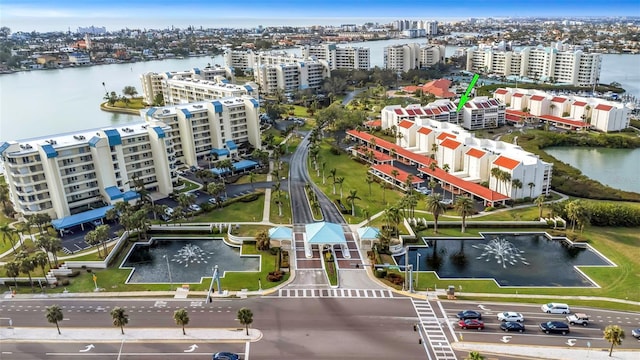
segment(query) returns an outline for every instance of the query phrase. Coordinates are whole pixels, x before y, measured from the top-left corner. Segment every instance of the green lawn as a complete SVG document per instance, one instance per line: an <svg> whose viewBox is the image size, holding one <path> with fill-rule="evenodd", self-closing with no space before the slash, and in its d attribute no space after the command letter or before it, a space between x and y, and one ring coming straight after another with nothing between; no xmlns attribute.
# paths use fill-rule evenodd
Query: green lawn
<svg viewBox="0 0 640 360"><path fill-rule="evenodd" d="M179 190L176 191L179 193L183 193L197 189L200 185L194 182L185 179L181 179L179 180L178 181L178 186L185 185L185 187Z"/></svg>
<svg viewBox="0 0 640 360"><path fill-rule="evenodd" d="M237 185L242 184L246 184L250 183L250 178L249 174L246 174L241 177L235 182L232 184ZM265 182L267 178L267 174L265 174L255 173L254 178L254 183L259 182Z"/></svg>
<svg viewBox="0 0 640 360"><path fill-rule="evenodd" d="M345 179L342 185L343 193L342 201L346 207L351 207L346 198L350 195L350 190L356 190L360 200L356 199L355 203L356 213L355 217L347 215L347 221L351 223L358 223L366 219L363 211L367 210L371 216L385 209L391 204L395 204L402 196L400 192L388 189L385 192L385 198L386 202L383 202L383 192L380 184L375 182L371 184L371 195L369 195L369 187L366 181L368 166L351 159L348 155L343 153L336 155L330 152L330 146L326 142L321 145L321 150L319 156L319 164L326 163L324 172L326 184L322 185L322 169L319 178L312 166L309 167L310 175L314 182L331 200L340 199L340 188L336 184L336 195L333 194L333 187L332 183L333 179L329 178L330 170L336 168L336 177L344 177Z"/></svg>
<svg viewBox="0 0 640 360"><path fill-rule="evenodd" d="M200 214L188 221L191 222L244 222L261 221L264 207L264 193L259 191L255 193L259 195L257 200L249 202L244 202L238 201L234 203L224 206L224 208L214 209L207 213Z"/></svg>
<svg viewBox="0 0 640 360"><path fill-rule="evenodd" d="M270 221L274 223L281 224L290 224L292 220L292 215L290 201L287 195L283 190L281 198L282 206L282 216L279 215L279 210L278 206L276 202L278 197L276 192L272 191L271 193L270 216Z"/></svg>

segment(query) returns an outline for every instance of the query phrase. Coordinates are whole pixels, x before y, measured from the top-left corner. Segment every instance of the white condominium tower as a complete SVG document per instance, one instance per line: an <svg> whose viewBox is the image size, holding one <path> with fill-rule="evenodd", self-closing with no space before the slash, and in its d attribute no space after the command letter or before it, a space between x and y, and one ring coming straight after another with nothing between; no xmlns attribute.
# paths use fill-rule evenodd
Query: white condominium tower
<svg viewBox="0 0 640 360"><path fill-rule="evenodd" d="M504 76L512 76L525 77L538 80L584 86L596 83L600 77L601 61L601 55L596 53L585 53L581 50L573 51L559 51L554 48L549 48L538 47L534 48L526 47L519 51L497 51L490 48L480 49L475 46L467 50L467 61L466 70L471 72L492 73Z"/></svg>
<svg viewBox="0 0 640 360"><path fill-rule="evenodd" d="M140 75L142 87L142 93L144 101L148 104L153 104L156 96L162 93L166 104L169 99L167 95L169 84L169 80L176 79L181 79L202 80L213 83L224 82L222 79L233 84L235 80L233 69L226 67L217 67L194 68L190 70L184 71L161 72L161 73L150 72ZM225 96L236 96L231 94ZM180 101L175 102L180 104Z"/></svg>
<svg viewBox="0 0 640 360"><path fill-rule="evenodd" d="M445 47L441 45L431 45L421 46L416 42L411 44L405 44L389 46L384 48L384 68L404 72L415 69L424 68L435 65L440 62L444 62L445 56Z"/></svg>
<svg viewBox="0 0 640 360"><path fill-rule="evenodd" d="M340 69L353 69L368 70L370 67L370 52L369 48L361 47L354 47L350 46L344 47L340 47L333 43L325 43L327 44L315 45L306 45L301 48L303 57L308 58L313 57L318 60L324 60L328 62L331 70Z"/></svg>
<svg viewBox="0 0 640 360"><path fill-rule="evenodd" d="M0 143L0 155L4 163L6 180L9 186L10 198L16 211L22 215L44 213L55 219L89 210L94 204L105 202L112 204L117 201L135 199L140 196L133 190L133 180L142 181L146 189L168 195L173 191L174 171L176 160L172 142L165 133L171 129L163 124L150 124L136 123L111 128L88 130L66 134L51 135L46 137Z"/></svg>

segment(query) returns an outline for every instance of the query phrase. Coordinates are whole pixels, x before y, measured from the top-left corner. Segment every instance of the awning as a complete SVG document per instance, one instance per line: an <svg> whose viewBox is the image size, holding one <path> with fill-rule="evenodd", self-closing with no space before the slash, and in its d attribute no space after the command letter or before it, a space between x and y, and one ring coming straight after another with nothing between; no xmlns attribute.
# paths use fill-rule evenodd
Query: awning
<svg viewBox="0 0 640 360"><path fill-rule="evenodd" d="M60 219L52 220L51 222L53 226L56 230L65 229L74 226L100 219L105 218L107 211L108 211L114 208L114 206L108 206L96 209L95 209L72 215Z"/></svg>

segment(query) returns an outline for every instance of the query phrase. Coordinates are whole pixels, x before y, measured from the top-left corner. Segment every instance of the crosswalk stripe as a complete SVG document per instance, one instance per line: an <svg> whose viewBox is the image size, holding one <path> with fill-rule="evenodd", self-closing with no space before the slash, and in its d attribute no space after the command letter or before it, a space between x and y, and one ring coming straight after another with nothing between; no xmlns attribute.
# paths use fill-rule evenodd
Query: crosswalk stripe
<svg viewBox="0 0 640 360"><path fill-rule="evenodd" d="M396 295L393 291L384 289L313 289L291 289L285 288L283 289L279 289L276 294L264 296L270 298L340 298L373 298L371 299L387 298L406 299L406 297L400 295ZM429 317L426 313L424 317ZM415 308L417 310L423 308ZM428 310L425 307L424 310Z"/></svg>

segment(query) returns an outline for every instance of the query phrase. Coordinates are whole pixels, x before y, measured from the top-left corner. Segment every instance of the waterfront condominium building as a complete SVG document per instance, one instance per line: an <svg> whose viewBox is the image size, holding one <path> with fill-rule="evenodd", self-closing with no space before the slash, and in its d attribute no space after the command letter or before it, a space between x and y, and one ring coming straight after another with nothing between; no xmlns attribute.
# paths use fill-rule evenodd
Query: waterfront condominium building
<svg viewBox="0 0 640 360"><path fill-rule="evenodd" d="M170 127L164 131L167 137L174 144L175 156L178 162L191 166L198 165L198 160L207 159L213 160L230 157L235 159L240 151L247 151L251 148L260 148L261 144L258 111L258 101L252 97L247 95L240 97L231 97L196 103L159 107L141 110L141 114L145 121L151 126L162 124Z"/></svg>
<svg viewBox="0 0 640 360"><path fill-rule="evenodd" d="M500 51L489 48L480 49L476 47L467 49L467 59L466 70L471 72L492 73L507 77L512 76L524 78L583 86L591 85L597 82L600 76L601 62L601 54L593 53L586 53L580 50L574 51L559 51L554 48L532 47L526 47L518 51Z"/></svg>
<svg viewBox="0 0 640 360"><path fill-rule="evenodd" d="M217 67L194 68L190 70L182 71L165 72L159 73L151 72L145 73L140 76L142 87L142 93L144 101L148 104L153 104L156 96L159 94L163 94L166 103L167 98L165 95L168 86L168 81L175 78L183 79L202 80L210 82L222 82L221 78L231 83L235 81L233 70L229 67L225 67L215 66Z"/></svg>
<svg viewBox="0 0 640 360"><path fill-rule="evenodd" d="M624 103L596 98L570 95L557 95L538 90L510 88L501 88L494 91L493 98L506 105L507 121L517 125L526 121L531 122L547 123L560 128L571 130L583 130L591 128L603 132L619 131L629 127L630 119L630 109Z"/></svg>
<svg viewBox="0 0 640 360"><path fill-rule="evenodd" d="M173 191L173 183L176 179L174 171L176 160L172 143L165 134L171 129L163 124L150 124L136 123L111 128L87 130L74 133L54 135L38 138L0 143L0 155L5 167L5 177L9 187L10 199L16 211L23 216L44 213L55 219L89 210L92 205L102 206L104 202L111 204L123 200L127 201L136 199L140 196L132 189L134 180L141 180L147 190L167 195Z"/></svg>
<svg viewBox="0 0 640 360"><path fill-rule="evenodd" d="M219 78L211 81L188 78L183 78L180 76L175 76L165 81L163 88L163 97L165 105L176 105L230 97L239 97L245 95L258 97L258 88L256 84L248 83L244 85L238 85L229 83L225 78Z"/></svg>
<svg viewBox="0 0 640 360"><path fill-rule="evenodd" d="M254 67L254 79L262 91L268 94L272 94L278 91L293 92L300 90L310 89L317 90L321 89L324 79L329 78L331 73L329 63L324 60L303 59L289 56L280 56L258 55Z"/></svg>
<svg viewBox="0 0 640 360"><path fill-rule="evenodd" d="M255 52L250 49L236 50L228 49L224 51L223 55L226 66L235 69L239 69L243 71L253 71Z"/></svg>
<svg viewBox="0 0 640 360"><path fill-rule="evenodd" d="M424 68L435 65L440 62L444 62L445 56L445 47L441 45L434 45L428 44L425 46L421 46L417 43L407 44L393 45L384 48L384 68L404 72L415 69Z"/></svg>
<svg viewBox="0 0 640 360"><path fill-rule="evenodd" d="M513 199L528 197L534 198L541 194L549 194L552 169L552 164L542 161L534 154L525 151L517 145L505 142L476 138L474 134L458 125L438 119L433 116L434 110L448 107L450 111L455 112L455 106L432 106L410 105L403 109L400 105L387 106L382 111L382 129L394 128L397 133L395 145L414 154L415 159L425 159L421 162L425 167L429 161L424 158L433 158L440 169L447 168L447 174L440 174L441 179L447 179L460 189L476 189L470 193L479 194L486 193L485 201L493 196L486 190L491 190ZM490 173L494 167L510 175L510 181L498 179ZM475 103L496 101L498 100L482 98L469 101ZM425 169L418 169L429 176L434 173ZM489 189L482 190L480 184L486 185ZM401 150L396 150L395 154L400 154ZM442 173L435 170L435 174Z"/></svg>
<svg viewBox="0 0 640 360"><path fill-rule="evenodd" d="M464 128L470 130L474 130L495 128L505 124L505 105L494 99L490 99L487 97L478 97L470 99L460 111L456 111L458 101L453 101L446 99L440 99L425 106L417 105L410 105L403 109L400 105L388 106L381 111L381 120L383 128L398 126L403 120L416 118L427 119L459 125Z"/></svg>
<svg viewBox="0 0 640 360"><path fill-rule="evenodd" d="M350 46L344 47L340 47L333 43L325 43L327 44L313 45L306 45L301 48L303 58L308 58L312 57L318 60L324 60L328 62L331 70L340 69L353 69L368 70L370 67L370 52L369 48L361 47L354 47Z"/></svg>

